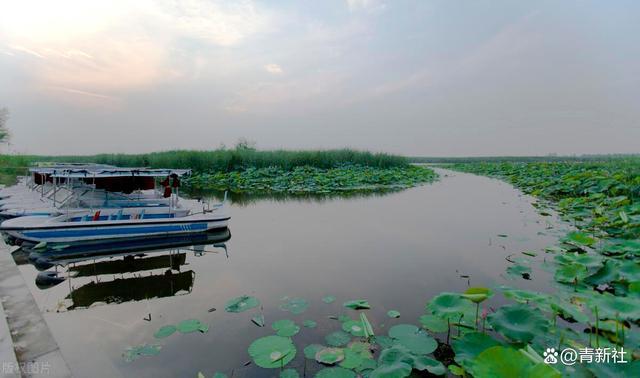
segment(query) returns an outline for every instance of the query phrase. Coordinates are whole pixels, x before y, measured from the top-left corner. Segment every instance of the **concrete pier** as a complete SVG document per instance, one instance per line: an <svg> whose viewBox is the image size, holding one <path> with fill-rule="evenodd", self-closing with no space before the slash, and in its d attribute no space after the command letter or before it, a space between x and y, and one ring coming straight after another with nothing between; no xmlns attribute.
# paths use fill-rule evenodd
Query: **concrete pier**
<svg viewBox="0 0 640 378"><path fill-rule="evenodd" d="M11 248L4 243L0 241L0 298L2 312L0 322L0 347L1 377L71 377L71 372L36 303L11 255Z"/></svg>

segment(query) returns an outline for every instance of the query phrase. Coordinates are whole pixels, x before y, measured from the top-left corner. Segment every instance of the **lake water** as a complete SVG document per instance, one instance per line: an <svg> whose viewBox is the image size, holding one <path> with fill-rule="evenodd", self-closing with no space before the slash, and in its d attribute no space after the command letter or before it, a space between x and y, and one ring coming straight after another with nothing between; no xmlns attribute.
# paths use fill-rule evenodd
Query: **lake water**
<svg viewBox="0 0 640 378"><path fill-rule="evenodd" d="M254 339L274 333L269 324L278 319L293 319L299 324L308 319L318 321L316 329L303 328L293 339L298 350L297 356L288 366L310 375L319 368L316 363L304 358L301 348L312 343L323 343L324 335L340 329L340 323L328 316L357 313L342 307L343 301L364 298L373 306L366 313L377 333L385 333L390 326L401 323L417 323L428 299L442 291L464 291L469 285L494 287L503 284L549 292L550 275L534 269L530 282L505 276L506 256L528 250L539 251L557 241L559 223L555 218L539 216L531 204L533 200L502 181L439 169L440 180L432 184L382 196L319 200L261 200L231 206L230 238L226 243L226 251L220 246L172 248L173 275L165 275L170 251L150 253L146 258L156 257L136 272L117 273L118 266L132 266L122 263L122 256L96 262L117 261L121 263L92 265L92 261L75 264L84 276L71 279L71 286L81 307L98 300L112 303L57 312L69 306L69 281L47 289L39 289L35 283L37 271L32 265L20 265L21 270L74 375L98 377L119 377L195 376L200 371L209 376L218 371L235 376L277 376L278 372L243 365L250 360L246 350ZM224 312L225 301L244 294L255 296L261 301L267 326L260 329L249 320L261 310L254 309L241 313ZM159 327L192 318L198 319L210 327L207 333L175 334L160 341L152 336ZM126 362L122 356L126 347L156 342L162 345L160 354ZM299 316L279 309L284 296L305 298L310 304L308 310ZM386 314L391 308L401 313L400 319L389 319ZM338 299L332 304L324 304L321 299L331 294Z"/></svg>

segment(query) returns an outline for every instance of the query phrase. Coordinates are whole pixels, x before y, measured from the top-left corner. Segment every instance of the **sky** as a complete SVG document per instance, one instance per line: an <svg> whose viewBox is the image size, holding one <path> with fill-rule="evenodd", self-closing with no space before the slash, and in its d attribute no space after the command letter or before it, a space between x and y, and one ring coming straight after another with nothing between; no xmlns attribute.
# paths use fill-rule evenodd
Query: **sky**
<svg viewBox="0 0 640 378"><path fill-rule="evenodd" d="M0 106L9 108L11 143L1 151L40 154L134 153L176 149L210 149L233 146L241 137L254 142L259 149L315 149L347 147L415 156L457 156L640 153L640 1L386 0L180 0L99 1L91 0L0 0Z"/></svg>

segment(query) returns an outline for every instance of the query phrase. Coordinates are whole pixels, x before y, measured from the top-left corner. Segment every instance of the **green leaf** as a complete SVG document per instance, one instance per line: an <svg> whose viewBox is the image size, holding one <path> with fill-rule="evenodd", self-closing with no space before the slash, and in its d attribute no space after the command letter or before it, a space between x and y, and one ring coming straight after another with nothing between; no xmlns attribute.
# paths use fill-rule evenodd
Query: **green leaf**
<svg viewBox="0 0 640 378"><path fill-rule="evenodd" d="M277 321L272 324L272 328L277 332L275 333L279 336L290 337L296 335L300 331L300 327L295 324L292 320L287 319L283 319Z"/></svg>
<svg viewBox="0 0 640 378"><path fill-rule="evenodd" d="M355 378L356 374L352 371L341 367L332 367L330 368L326 368L319 371L315 376L315 378Z"/></svg>
<svg viewBox="0 0 640 378"><path fill-rule="evenodd" d="M494 346L500 345L500 343L491 337L485 334L476 332L471 332L465 334L462 338L452 341L451 345L455 353L454 360L460 365L466 368L470 367L470 362L482 352L487 349Z"/></svg>
<svg viewBox="0 0 640 378"><path fill-rule="evenodd" d="M292 298L287 300L287 302L279 306L282 310L291 312L293 314L299 315L306 311L309 305L305 299L301 298Z"/></svg>
<svg viewBox="0 0 640 378"><path fill-rule="evenodd" d="M167 325L161 327L154 333L154 337L159 339L168 337L169 336L176 332L177 328L173 325Z"/></svg>
<svg viewBox="0 0 640 378"><path fill-rule="evenodd" d="M436 333L443 332L447 331L448 328L447 321L441 318L434 315L421 315L419 320L423 327L431 331Z"/></svg>
<svg viewBox="0 0 640 378"><path fill-rule="evenodd" d="M323 296L322 301L327 304L333 303L336 299L336 297L331 295L328 295L324 297Z"/></svg>
<svg viewBox="0 0 640 378"><path fill-rule="evenodd" d="M343 331L337 331L325 336L325 339L328 345L336 347L342 346L347 344L351 339L351 335Z"/></svg>
<svg viewBox="0 0 640 378"><path fill-rule="evenodd" d="M361 337L365 335L363 326L361 321L351 320L348 321L342 324L342 329L346 332L350 333L354 336Z"/></svg>
<svg viewBox="0 0 640 378"><path fill-rule="evenodd" d="M350 308L355 310L364 309L370 309L370 305L366 300L360 299L356 299L358 300L353 300L345 302L344 302L343 306L347 308Z"/></svg>
<svg viewBox="0 0 640 378"><path fill-rule="evenodd" d="M265 325L265 320L264 315L260 314L251 318L251 321L256 325L259 327L264 327Z"/></svg>
<svg viewBox="0 0 640 378"><path fill-rule="evenodd" d="M496 312L489 315L487 319L492 328L506 337L514 341L527 343L533 339L538 334L546 332L549 325L546 319L538 309L533 309L527 305L519 304L500 307Z"/></svg>
<svg viewBox="0 0 640 378"><path fill-rule="evenodd" d="M303 322L303 326L307 328L316 328L318 323L312 320L306 320L304 321Z"/></svg>
<svg viewBox="0 0 640 378"><path fill-rule="evenodd" d="M179 322L176 327L179 332L184 333L190 333L198 331L205 332L208 330L208 326L205 325L196 319L189 319Z"/></svg>
<svg viewBox="0 0 640 378"><path fill-rule="evenodd" d="M289 363L296 356L296 350L294 345L290 338L286 337L272 335L256 339L249 347L248 352L256 365L265 368L279 368Z"/></svg>
<svg viewBox="0 0 640 378"><path fill-rule="evenodd" d="M341 361L345 358L345 354L343 348L323 348L316 353L315 357L316 361L326 365L332 365L337 363Z"/></svg>
<svg viewBox="0 0 640 378"><path fill-rule="evenodd" d="M228 312L237 313L245 311L252 308L256 307L261 303L254 297L244 295L239 297L234 298L228 301L225 306L225 310Z"/></svg>
<svg viewBox="0 0 640 378"><path fill-rule="evenodd" d="M298 378L300 377L299 373L295 370L290 368L286 369L285 369L280 372L279 378Z"/></svg>
<svg viewBox="0 0 640 378"><path fill-rule="evenodd" d="M511 348L500 346L494 346L480 353L473 361L469 370L475 377L488 377L505 378L520 377L525 378L550 377L559 378L560 374L556 372L545 363L535 364L523 354L516 350Z"/></svg>
<svg viewBox="0 0 640 378"><path fill-rule="evenodd" d="M427 305L427 309L434 313L434 314L446 319L448 318L457 321L460 316L469 313L475 313L475 307L471 301L465 298L461 294L455 293L449 293L445 292L440 294L433 298Z"/></svg>
<svg viewBox="0 0 640 378"><path fill-rule="evenodd" d="M391 310L387 312L387 316L390 318L399 318L401 313L395 310Z"/></svg>
<svg viewBox="0 0 640 378"><path fill-rule="evenodd" d="M306 358L315 360L315 357L318 351L325 348L323 345L317 344L311 344L307 346L306 346L303 351Z"/></svg>
<svg viewBox="0 0 640 378"><path fill-rule="evenodd" d="M397 341L398 343L406 348L411 352L417 354L427 354L433 352L437 347L437 341L416 326L408 324L401 324L391 327L389 330L389 336Z"/></svg>
<svg viewBox="0 0 640 378"><path fill-rule="evenodd" d="M475 303L479 303L493 296L493 292L490 289L482 287L470 287L464 292L463 297L470 300Z"/></svg>

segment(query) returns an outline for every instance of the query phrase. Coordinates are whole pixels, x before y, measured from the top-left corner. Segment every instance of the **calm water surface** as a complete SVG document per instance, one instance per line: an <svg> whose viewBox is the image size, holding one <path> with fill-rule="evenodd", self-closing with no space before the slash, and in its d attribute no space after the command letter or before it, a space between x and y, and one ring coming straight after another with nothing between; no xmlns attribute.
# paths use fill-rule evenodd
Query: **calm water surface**
<svg viewBox="0 0 640 378"><path fill-rule="evenodd" d="M110 377L195 376L199 370L209 376L218 371L235 376L274 376L278 373L244 365L250 359L245 350L254 339L273 333L269 325L275 320L289 318L300 324L308 318L319 322L316 329L303 328L293 339L298 349L297 357L289 366L309 374L318 369L314 362L304 360L302 348L311 343L323 343L323 336L340 328L340 323L327 316L356 313L341 307L345 300L366 298L373 307L367 314L376 331L383 334L392 324L416 323L428 299L442 291L464 291L469 285L491 287L502 284L547 291L550 278L546 272L534 270L532 281L505 277L506 255L528 250L539 251L555 242L559 223L551 218L537 215L531 199L505 183L482 177L440 170L441 180L433 184L383 196L318 201L264 200L242 205L232 205L231 238L226 243L227 250L209 245L203 249L190 247L172 249L173 276L163 276L169 251L147 255L157 259L138 272L117 273L117 266L100 264L83 268L83 276L72 279L71 286L76 293L85 293L85 302L76 305L88 305L86 296L122 302L56 312L68 306L69 282L41 290L35 284L36 269L30 265L19 266L75 376ZM243 294L256 296L262 303L268 327L258 328L250 320L259 309L233 314L224 312L225 301ZM209 333L175 334L163 340L154 339L153 334L159 327L195 317L210 326ZM157 342L163 346L159 355L126 362L121 355L127 347ZM299 316L278 309L283 296L304 298L310 302L309 309ZM390 319L385 315L391 308L401 312L401 319ZM335 303L325 304L320 300L327 295L337 296ZM126 285L108 284L117 279L130 279ZM151 283L139 277L155 275ZM91 282L100 280L99 291ZM119 261L120 257L98 261ZM157 297L145 299L145 294Z"/></svg>

